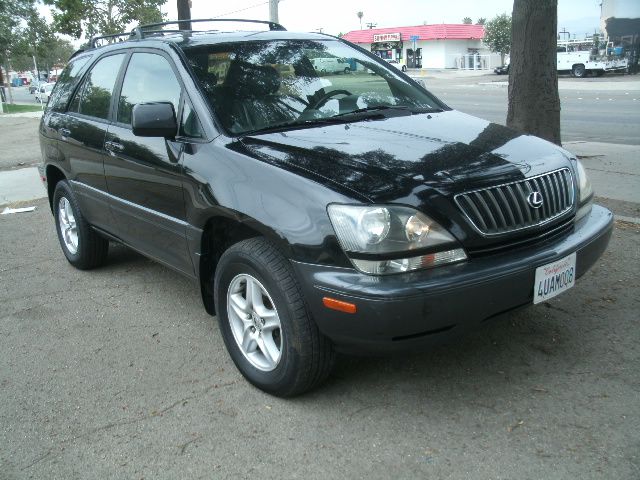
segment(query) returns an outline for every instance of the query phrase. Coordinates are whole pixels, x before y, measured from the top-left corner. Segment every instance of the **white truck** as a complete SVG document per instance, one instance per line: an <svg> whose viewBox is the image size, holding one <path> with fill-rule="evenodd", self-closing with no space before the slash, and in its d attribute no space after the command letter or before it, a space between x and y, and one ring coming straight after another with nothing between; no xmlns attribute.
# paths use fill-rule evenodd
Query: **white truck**
<svg viewBox="0 0 640 480"><path fill-rule="evenodd" d="M590 73L600 76L606 72L617 71L623 71L627 69L628 61L626 58L617 58L609 56L595 55L590 51L566 51L571 49L566 46L557 45L557 68L558 72L570 72L572 76L580 78L584 77Z"/></svg>
<svg viewBox="0 0 640 480"><path fill-rule="evenodd" d="M344 59L332 57L326 58L317 58L311 59L311 62L314 67L314 69L321 73L339 73L339 72L347 74L351 71L350 65L346 63Z"/></svg>

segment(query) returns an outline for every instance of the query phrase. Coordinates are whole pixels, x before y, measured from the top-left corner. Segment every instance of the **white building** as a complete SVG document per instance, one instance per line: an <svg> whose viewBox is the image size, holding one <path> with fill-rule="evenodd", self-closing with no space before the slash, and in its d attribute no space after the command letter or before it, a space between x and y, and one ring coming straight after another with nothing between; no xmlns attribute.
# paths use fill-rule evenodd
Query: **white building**
<svg viewBox="0 0 640 480"><path fill-rule="evenodd" d="M442 69L447 68L472 69L492 69L500 64L500 55L490 52L489 48L481 41L484 36L484 29L483 25L459 24L438 24L427 25L359 30L348 32L342 38L358 45L387 60L393 59L410 68Z"/></svg>

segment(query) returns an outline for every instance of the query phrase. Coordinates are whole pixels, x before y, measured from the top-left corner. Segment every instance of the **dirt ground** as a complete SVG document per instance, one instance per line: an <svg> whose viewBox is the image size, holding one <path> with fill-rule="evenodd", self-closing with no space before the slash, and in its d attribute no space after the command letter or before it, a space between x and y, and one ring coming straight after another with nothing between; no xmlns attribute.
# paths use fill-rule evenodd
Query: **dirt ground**
<svg viewBox="0 0 640 480"><path fill-rule="evenodd" d="M274 399L244 382L228 357L214 319L203 311L197 287L177 274L122 247L113 247L107 267L90 272L75 271L62 256L46 201L41 200L35 213L0 216L0 275L0 479L174 478L288 478L615 479L640 479L640 351L639 304L640 226L618 222L609 249L595 267L570 291L546 303L495 320L482 331L419 355L384 358L340 358L334 374L322 388L294 400Z"/></svg>
<svg viewBox="0 0 640 480"><path fill-rule="evenodd" d="M0 116L0 153L0 171L9 169L22 168L29 166L34 166L42 160L38 138L38 127L40 119L36 118L4 117Z"/></svg>

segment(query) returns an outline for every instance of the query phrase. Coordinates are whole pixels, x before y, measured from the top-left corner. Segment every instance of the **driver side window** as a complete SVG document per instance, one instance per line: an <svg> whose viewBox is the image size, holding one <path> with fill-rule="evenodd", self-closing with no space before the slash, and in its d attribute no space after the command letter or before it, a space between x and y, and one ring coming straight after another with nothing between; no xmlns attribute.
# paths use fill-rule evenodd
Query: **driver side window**
<svg viewBox="0 0 640 480"><path fill-rule="evenodd" d="M171 102L177 115L181 91L181 87L169 63L163 56L149 53L134 53L127 67L118 104L117 122L122 124L131 125L132 110L134 105L139 103L156 102Z"/></svg>

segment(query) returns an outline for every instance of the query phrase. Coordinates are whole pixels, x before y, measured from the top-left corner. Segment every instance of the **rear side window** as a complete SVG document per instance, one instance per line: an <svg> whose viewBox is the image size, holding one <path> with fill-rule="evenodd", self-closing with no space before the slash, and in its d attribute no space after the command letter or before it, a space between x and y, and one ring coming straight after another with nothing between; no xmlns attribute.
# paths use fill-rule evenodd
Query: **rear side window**
<svg viewBox="0 0 640 480"><path fill-rule="evenodd" d="M108 56L101 59L96 63L86 77L82 85L76 94L69 108L70 111L101 119L107 119L109 114L109 110L114 87L125 53Z"/></svg>
<svg viewBox="0 0 640 480"><path fill-rule="evenodd" d="M70 61L57 80L56 87L52 93L49 103L49 107L54 111L64 111L71 95L79 80L84 67L91 58L90 54L89 56L85 56Z"/></svg>
<svg viewBox="0 0 640 480"><path fill-rule="evenodd" d="M117 122L130 125L133 106L139 103L154 102L171 102L177 114L181 91L181 87L169 63L163 56L149 53L134 53L131 58L125 74L118 105Z"/></svg>

